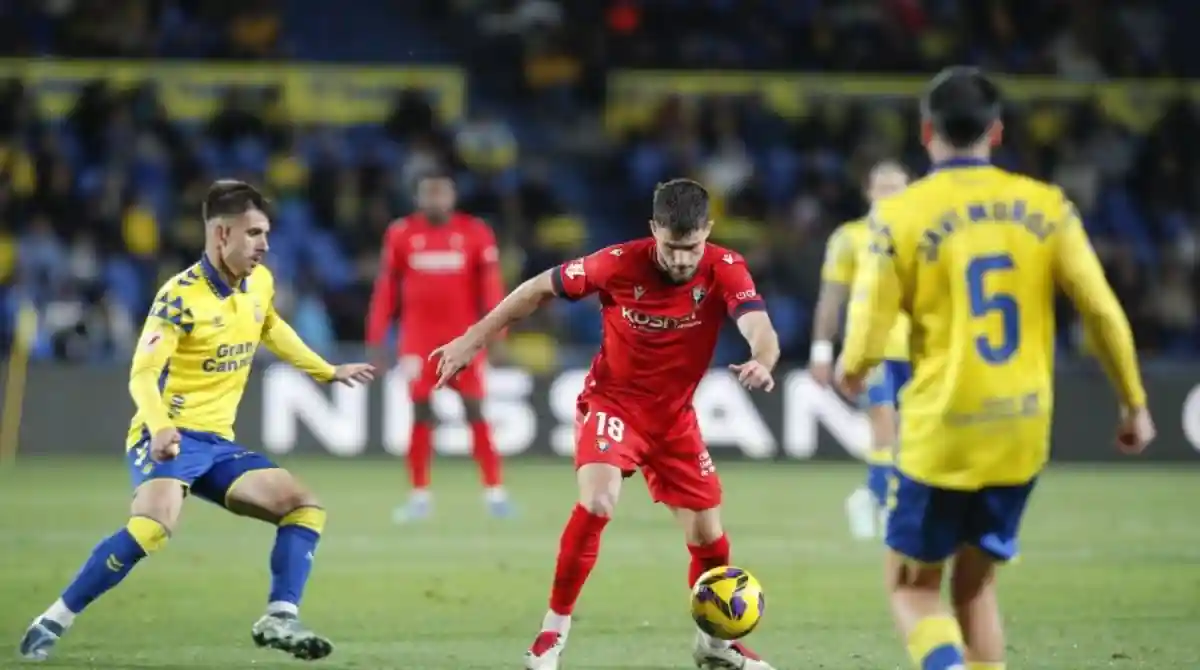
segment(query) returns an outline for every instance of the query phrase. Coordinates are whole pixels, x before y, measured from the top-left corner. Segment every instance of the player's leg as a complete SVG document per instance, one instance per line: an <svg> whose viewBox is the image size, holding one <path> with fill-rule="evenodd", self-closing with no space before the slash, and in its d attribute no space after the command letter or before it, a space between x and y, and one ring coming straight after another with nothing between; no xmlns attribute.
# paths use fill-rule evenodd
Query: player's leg
<svg viewBox="0 0 1200 670"><path fill-rule="evenodd" d="M512 511L503 485L501 460L493 442L490 427L483 414L483 401L485 397L485 382L484 378L486 370L483 359L478 358L452 381L453 388L460 394L464 408L464 417L470 428L472 443L472 455L479 468L486 505L493 516L508 517Z"/></svg>
<svg viewBox="0 0 1200 670"><path fill-rule="evenodd" d="M871 442L867 457L867 477L864 485L854 491L846 501L846 511L852 536L859 539L871 539L882 533L881 514L885 504L888 475L892 466L892 460L897 430L896 395L896 385L889 365L886 361L875 368L871 375L864 401L870 426Z"/></svg>
<svg viewBox="0 0 1200 670"><path fill-rule="evenodd" d="M276 465L264 456L227 443L212 468L194 483L193 490L197 495L224 507L235 514L265 521L277 527L269 562L271 584L265 614L253 625L252 636L257 645L282 650L298 658L308 660L323 658L332 652L332 642L302 625L299 616L299 609L326 521L326 513L316 496L292 474Z"/></svg>
<svg viewBox="0 0 1200 670"><path fill-rule="evenodd" d="M410 481L409 497L406 503L394 511L393 520L399 523L422 520L429 517L432 512L432 497L430 489L433 452L433 437L436 426L436 416L432 408L431 399L437 380L436 363L417 357L406 356L400 363L409 379L409 393L412 406L412 424L407 459Z"/></svg>
<svg viewBox="0 0 1200 670"><path fill-rule="evenodd" d="M730 564L731 545L722 523L720 508L723 493L720 479L693 416L663 438L661 448L642 468L652 500L667 506L682 529L690 556L687 575L687 587L692 589L703 573L712 568ZM770 670L770 666L743 643L718 640L697 628L693 651L693 659L697 667L708 670L725 670L729 668L748 670Z"/></svg>
<svg viewBox="0 0 1200 670"><path fill-rule="evenodd" d="M527 670L556 670L565 645L571 624L572 613L583 587L598 559L602 534L615 510L625 476L639 465L646 444L639 434L628 426L620 413L594 407L578 421L575 453L579 497L561 534L548 610L538 633L524 657Z"/></svg>
<svg viewBox="0 0 1200 670"><path fill-rule="evenodd" d="M954 613L964 638L966 666L969 670L1004 670L1005 640L995 585L996 560L976 547L967 546L959 550L955 559L951 577L950 593Z"/></svg>
<svg viewBox="0 0 1200 670"><path fill-rule="evenodd" d="M1005 657L1005 639L996 590L996 567L1017 557L1017 540L1020 522L1035 482L1023 485L986 488L975 495L968 512L966 545L956 555L951 580L951 600L965 641L968 670L1003 670Z"/></svg>
<svg viewBox="0 0 1200 670"><path fill-rule="evenodd" d="M961 670L964 666L964 645L959 625L940 595L945 563L952 556L962 541L970 493L944 490L924 485L895 472L892 488L893 503L886 531L886 543L889 549L885 561L886 586L895 623L904 640L914 667L923 670Z"/></svg>
<svg viewBox="0 0 1200 670"><path fill-rule="evenodd" d="M179 457L171 461L156 464L148 457L148 441L133 448L125 455L135 490L128 520L124 526L99 542L74 578L56 601L38 617L26 632L19 649L21 655L32 660L46 659L57 641L73 623L76 616L102 595L118 585L142 559L164 548L179 518L187 486L209 463L203 450L189 444L185 436Z"/></svg>

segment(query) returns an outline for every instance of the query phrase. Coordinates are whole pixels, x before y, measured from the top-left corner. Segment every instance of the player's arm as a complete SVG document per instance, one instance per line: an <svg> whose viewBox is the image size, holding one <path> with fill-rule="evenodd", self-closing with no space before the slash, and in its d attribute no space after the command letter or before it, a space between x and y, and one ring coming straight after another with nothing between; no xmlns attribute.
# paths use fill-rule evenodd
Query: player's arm
<svg viewBox="0 0 1200 670"><path fill-rule="evenodd" d="M613 248L549 269L522 283L485 316L459 337L434 351L432 357L438 358L439 387L443 386L469 363L486 344L511 325L529 316L545 303L556 297L575 300L602 289L605 279L611 271L612 261L620 255L620 248Z"/></svg>
<svg viewBox="0 0 1200 670"><path fill-rule="evenodd" d="M736 319L736 323L740 333L749 345L752 359L757 362L768 370L772 370L778 362L780 355L780 347L778 337L767 311L761 310L746 312Z"/></svg>
<svg viewBox="0 0 1200 670"><path fill-rule="evenodd" d="M826 364L832 362L834 341L837 336L841 311L848 299L855 268L853 238L842 228L834 232L828 241L822 266L820 290L814 316L810 362L817 364Z"/></svg>
<svg viewBox="0 0 1200 670"><path fill-rule="evenodd" d="M872 216L868 247L858 255L858 267L851 291L846 331L842 355L842 369L847 378L860 378L882 361L891 329L900 310L900 280L896 263L896 245L890 226Z"/></svg>
<svg viewBox="0 0 1200 670"><path fill-rule="evenodd" d="M297 333L276 311L272 301L268 307L262 331L262 340L269 350L282 360L305 372L318 381L327 382L334 380L336 368L306 345Z"/></svg>
<svg viewBox="0 0 1200 670"><path fill-rule="evenodd" d="M556 297L572 300L578 300L601 289L604 280L611 271L612 259L618 257L609 250L594 253L582 259L577 259L549 269L522 283L502 300L487 315L468 330L467 334L472 340L486 343L513 324L531 315L544 304Z"/></svg>
<svg viewBox="0 0 1200 670"><path fill-rule="evenodd" d="M728 315L735 321L740 332L750 346L751 359L745 363L731 365L730 369L737 373L739 382L748 388L770 391L775 386L771 373L780 358L780 348L777 334L766 310L765 304L758 292L743 258L736 254L727 253L717 265L718 286L723 298Z"/></svg>
<svg viewBox="0 0 1200 670"><path fill-rule="evenodd" d="M495 308L504 298L504 286L500 263L498 246L493 231L485 223L479 222L479 238L477 246L478 254L475 265L480 298L482 302L482 311L485 313Z"/></svg>
<svg viewBox="0 0 1200 670"><path fill-rule="evenodd" d="M476 249L477 256L473 265L475 274L474 280L480 302L481 313L486 314L495 308L505 297L503 280L500 263L498 246L493 231L483 221L478 221ZM503 328L496 336L503 336L505 332Z"/></svg>
<svg viewBox="0 0 1200 670"><path fill-rule="evenodd" d="M129 391L140 416L144 418L151 435L156 435L162 430L173 426L166 403L159 385L163 370L179 345L180 340L193 326L183 309L171 309L165 294L155 304L145 322L139 343L132 359L129 384Z"/></svg>
<svg viewBox="0 0 1200 670"><path fill-rule="evenodd" d="M480 320L468 329L465 335L474 341L485 344L504 332L509 326L528 317L544 304L555 297L554 285L550 275L555 271L551 268L525 281L505 297Z"/></svg>
<svg viewBox="0 0 1200 670"><path fill-rule="evenodd" d="M382 345L393 322L398 313L398 301L404 263L401 255L403 251L402 226L395 224L388 228L383 241L380 264L370 300L365 333L367 346L374 347Z"/></svg>
<svg viewBox="0 0 1200 670"><path fill-rule="evenodd" d="M1139 370L1135 345L1128 319L1106 278L1102 267L1088 239L1075 208L1068 203L1063 222L1054 242L1054 266L1056 282L1073 302L1080 314L1085 328L1096 345L1098 359L1117 391L1123 406L1127 409L1139 409L1146 406L1146 395Z"/></svg>
<svg viewBox="0 0 1200 670"><path fill-rule="evenodd" d="M717 265L719 284L728 315L734 320L741 334L749 345L752 359L769 371L773 369L780 357L780 348L777 334L766 310L765 302L757 291L752 277L743 258L736 254L728 254Z"/></svg>

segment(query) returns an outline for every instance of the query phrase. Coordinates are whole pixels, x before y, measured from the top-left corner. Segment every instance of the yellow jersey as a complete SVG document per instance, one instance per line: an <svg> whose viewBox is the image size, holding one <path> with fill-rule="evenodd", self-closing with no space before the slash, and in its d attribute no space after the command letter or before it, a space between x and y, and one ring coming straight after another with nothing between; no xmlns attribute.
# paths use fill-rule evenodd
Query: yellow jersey
<svg viewBox="0 0 1200 670"><path fill-rule="evenodd" d="M869 235L867 218L845 222L836 229L827 242L821 273L822 281L842 284L848 286L853 285L860 259L867 250ZM890 333L884 357L889 360L908 361L909 333L910 328L907 315L900 313L897 317Z"/></svg>
<svg viewBox="0 0 1200 670"><path fill-rule="evenodd" d="M1074 208L1059 188L969 159L956 159L941 165L903 192L879 202L871 214L869 253L852 290L843 366L849 375L863 374L882 359L893 315L900 310L910 314L913 378L901 393L898 467L905 475L932 486L961 490L1026 483L1039 473L1048 459L1052 410L1055 343L1054 301L1057 287L1065 291L1104 346L1103 362L1126 407L1144 407L1145 398L1128 321L1111 289Z"/></svg>
<svg viewBox="0 0 1200 670"><path fill-rule="evenodd" d="M308 348L273 308L274 278L268 269L260 265L236 287L229 287L206 257L169 280L160 289L149 312L131 365L130 391L138 408L127 434L127 450L157 431L170 426L218 435L232 441L234 421L260 342L275 354L318 379L328 381L334 376L334 367Z"/></svg>

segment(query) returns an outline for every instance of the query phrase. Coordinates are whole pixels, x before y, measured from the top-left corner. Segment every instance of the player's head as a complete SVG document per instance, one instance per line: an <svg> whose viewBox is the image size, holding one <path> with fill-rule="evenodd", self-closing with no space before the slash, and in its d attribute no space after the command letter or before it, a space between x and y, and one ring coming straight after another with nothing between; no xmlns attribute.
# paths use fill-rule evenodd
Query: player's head
<svg viewBox="0 0 1200 670"><path fill-rule="evenodd" d="M897 193L906 188L909 181L909 175L905 167L897 161L889 159L876 163L867 174L864 186L864 191L868 201L873 203L881 199Z"/></svg>
<svg viewBox="0 0 1200 670"><path fill-rule="evenodd" d="M706 189L697 182L687 179L675 179L658 185L654 191L651 229L657 245L658 260L665 271L675 281L684 282L690 280L695 273L703 256L706 242L712 227L712 222L709 216L709 195Z"/></svg>
<svg viewBox="0 0 1200 670"><path fill-rule="evenodd" d="M930 83L921 104L922 120L922 140L934 161L940 161L955 155L987 156L991 148L999 144L1002 136L1000 88L977 68L961 66L945 68Z"/></svg>
<svg viewBox="0 0 1200 670"><path fill-rule="evenodd" d="M218 180L210 186L202 205L202 216L206 225L206 251L214 255L227 270L235 276L242 277L249 275L262 260L269 248L267 239L270 223L266 210L268 205L266 198L254 187L244 182L235 180Z"/></svg>
<svg viewBox="0 0 1200 670"><path fill-rule="evenodd" d="M441 223L447 220L454 209L456 204L456 194L455 185L450 172L436 170L423 173L417 178L416 187L416 204L419 211L430 221L434 223Z"/></svg>

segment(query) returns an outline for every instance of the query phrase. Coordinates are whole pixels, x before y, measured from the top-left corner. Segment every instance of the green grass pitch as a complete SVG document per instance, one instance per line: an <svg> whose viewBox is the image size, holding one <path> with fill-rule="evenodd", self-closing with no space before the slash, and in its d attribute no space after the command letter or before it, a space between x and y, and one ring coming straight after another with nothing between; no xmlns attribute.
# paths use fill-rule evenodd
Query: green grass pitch
<svg viewBox="0 0 1200 670"><path fill-rule="evenodd" d="M435 470L437 517L426 525L402 528L390 524L390 510L402 497L404 472L401 461L294 460L287 463L320 492L331 514L304 607L305 621L334 638L337 652L317 665L326 668L448 670L518 667L544 611L558 534L574 498L573 476L566 462L512 462L507 473L521 515L505 523L484 518L472 464L442 461ZM1023 559L1001 575L1013 669L1200 668L1200 488L1194 468L1150 469L1132 465L1082 469L1056 468L1045 475L1026 518ZM841 502L863 473L850 465L723 463L728 522L736 563L757 573L769 597L762 626L749 639L779 670L908 668L890 624L880 585L880 548L847 539ZM264 606L271 528L193 501L170 545L80 618L46 668L295 668L303 663L252 646L248 629ZM564 665L572 670L689 668L691 629L686 607L686 551L666 512L650 505L640 479L632 479L605 538L599 563L583 595ZM0 477L0 627L10 649L0 655L0 668L20 666L12 650L30 619L54 598L97 540L123 523L129 493L119 454L108 460L25 460Z"/></svg>

